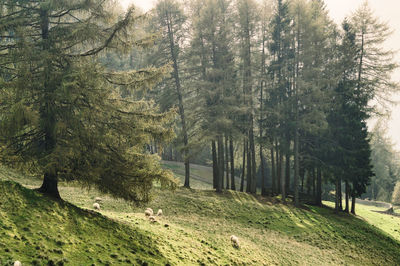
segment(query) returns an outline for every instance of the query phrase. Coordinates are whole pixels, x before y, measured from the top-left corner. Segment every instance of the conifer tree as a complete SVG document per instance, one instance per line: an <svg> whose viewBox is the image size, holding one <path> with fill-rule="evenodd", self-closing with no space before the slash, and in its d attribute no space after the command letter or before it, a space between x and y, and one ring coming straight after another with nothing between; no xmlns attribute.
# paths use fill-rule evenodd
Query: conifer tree
<svg viewBox="0 0 400 266"><path fill-rule="evenodd" d="M185 36L184 31L184 25L187 19L179 2L172 0L162 0L157 2L154 16L152 20L152 29L156 32L160 32L160 37L157 43L156 56L153 56L152 61L158 65L164 65L171 61L172 63L173 70L171 79L164 79L163 86L165 92L161 93L164 97L160 100L170 99L171 95L175 95L176 100L172 100L172 104L176 104L178 107L180 117L181 131L183 142L183 153L185 169L185 177L184 186L188 188L190 187L190 168L189 143L187 123L187 115L185 115L184 94L184 88L182 88L182 75L181 71L182 65L182 50L180 46L184 41ZM169 103L165 105L171 107ZM170 91L172 87L174 90Z"/></svg>
<svg viewBox="0 0 400 266"><path fill-rule="evenodd" d="M72 1L63 0L31 1L6 0L1 2L0 33L7 38L0 40L1 101L0 122L1 161L11 166L23 168L43 177L43 183L39 191L59 199L58 180L76 181L86 187L95 187L104 192L132 201L145 201L149 199L149 192L156 179L164 186L175 186L170 173L161 169L157 158L146 153L145 146L152 138L161 141L170 139L173 132L163 126L173 117L173 112L157 113L157 107L152 103L133 98L139 91L150 88L169 71L168 67L143 69L124 72L113 72L104 67L97 59L106 51L129 51L132 46L146 47L153 42L152 36L136 34L135 26L143 17L130 8L122 17L111 10L115 3L111 1L82 0ZM131 97L121 98L120 85L131 91Z"/></svg>

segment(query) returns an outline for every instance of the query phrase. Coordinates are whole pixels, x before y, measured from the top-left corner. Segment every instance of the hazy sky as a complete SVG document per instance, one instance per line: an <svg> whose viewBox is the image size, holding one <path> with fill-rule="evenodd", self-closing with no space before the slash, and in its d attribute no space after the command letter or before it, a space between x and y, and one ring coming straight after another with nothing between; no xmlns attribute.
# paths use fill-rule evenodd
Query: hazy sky
<svg viewBox="0 0 400 266"><path fill-rule="evenodd" d="M400 0L368 0L369 4L375 12L375 15L379 17L383 21L388 23L390 27L394 32L390 39L386 42L386 48L399 51L396 60L400 64ZM330 13L332 19L339 24L345 17L349 15L361 5L365 0L324 0ZM388 127L389 131L388 134L391 138L397 150L400 151L400 105L392 106L392 114ZM140 7L145 11L150 10L156 1L157 0L120 0L122 6L125 8L132 3ZM393 79L400 82L400 69L393 74ZM392 99L400 102L400 93Z"/></svg>

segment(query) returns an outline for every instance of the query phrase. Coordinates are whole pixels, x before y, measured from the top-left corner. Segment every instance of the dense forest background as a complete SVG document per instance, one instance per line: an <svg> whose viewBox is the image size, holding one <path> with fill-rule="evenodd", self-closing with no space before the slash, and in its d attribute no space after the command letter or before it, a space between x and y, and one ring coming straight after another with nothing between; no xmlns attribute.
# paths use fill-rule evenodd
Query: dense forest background
<svg viewBox="0 0 400 266"><path fill-rule="evenodd" d="M323 199L335 196L336 208L354 212L356 196L390 201L399 176L398 156L385 134L385 120L380 118L381 112L399 87L390 77L397 65L393 59L395 53L382 47L392 31L376 16L366 2L338 26L330 17L322 0L196 0L192 1L160 0L152 11L145 14L134 8L124 12L115 1L99 4L95 2L75 3L51 1L21 4L10 0L2 6L0 53L2 114L1 119L2 162L17 167L21 164L45 177L41 190L59 197L57 186L58 179L80 181L85 186L96 185L99 189L133 201L146 201L153 181L158 180L165 186L175 187L175 183L170 173L159 168L155 153L165 160L183 161L185 168L185 187L190 187L190 163L213 166L213 187L218 192L227 189L280 196L283 201L292 196L296 207L301 200L321 205ZM372 116L378 120L374 128L368 132L367 122ZM342 194L346 203L342 207Z"/></svg>
<svg viewBox="0 0 400 266"><path fill-rule="evenodd" d="M338 26L330 18L323 1L294 1L158 1L154 10L148 13L150 23L143 26L158 35L154 48L134 61L109 57L116 69L149 65L160 66L170 63L172 70L171 75L163 80L148 97L156 101L163 111L176 106L179 114L174 127L178 137L167 147L158 145L156 139L149 147L150 151L161 155L164 160L185 161L186 171L185 186L190 187L189 163L205 164L213 167L215 190L234 189L255 193L259 190L263 194L292 195L296 202L301 197L311 199L319 205L322 197L328 198L330 190L336 190L337 196L370 198L377 200L390 201L399 175L398 155L387 137L384 117L379 118L383 107L397 89L397 84L391 80L391 74L397 66L393 60L393 52L383 48L383 42L392 34L388 26L375 17L367 2ZM368 132L366 121L372 116L380 121ZM235 187L235 178L240 178L240 187ZM340 199L337 208L342 208Z"/></svg>

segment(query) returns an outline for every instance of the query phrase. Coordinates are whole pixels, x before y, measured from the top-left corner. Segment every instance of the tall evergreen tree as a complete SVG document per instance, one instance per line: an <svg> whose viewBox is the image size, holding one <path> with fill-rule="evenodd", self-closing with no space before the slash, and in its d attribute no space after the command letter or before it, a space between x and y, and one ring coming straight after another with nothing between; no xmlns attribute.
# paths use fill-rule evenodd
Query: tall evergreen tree
<svg viewBox="0 0 400 266"><path fill-rule="evenodd" d="M126 72L111 72L101 65L97 59L105 50L128 51L132 45L144 47L153 42L151 36L135 35L135 25L142 17L131 7L120 20L119 15L111 12L114 1L66 1L60 0L38 1L27 1L7 0L0 3L1 12L0 27L1 35L8 37L0 41L1 100L0 127L1 155L2 162L15 167L28 168L31 172L43 176L43 183L39 191L59 199L58 180L77 181L88 187L94 186L102 191L132 201L147 201L154 180L160 181L163 186L171 186L175 184L170 173L161 169L155 157L146 153L144 147L150 139L167 140L172 136L172 132L164 126L174 113L156 113L156 107L151 102L139 101L134 98L121 98L117 85L124 85L133 92L149 88L167 73L168 68L150 68Z"/></svg>
<svg viewBox="0 0 400 266"><path fill-rule="evenodd" d="M172 64L173 70L171 79L164 79L163 85L164 93L161 93L167 97L162 97L161 101L169 98L172 93L175 96L176 100L166 104L168 108L172 104L177 104L180 117L181 131L183 143L183 154L185 169L185 177L184 186L190 188L190 166L189 143L187 123L187 119L185 114L184 95L184 90L182 87L182 75L181 71L182 65L182 50L181 46L184 41L185 33L184 25L186 21L182 6L178 1L172 0L161 0L157 2L154 12L153 23L153 30L160 33L160 38L157 42L156 54L153 59L157 65L165 65L170 61ZM171 92L170 86L175 90Z"/></svg>

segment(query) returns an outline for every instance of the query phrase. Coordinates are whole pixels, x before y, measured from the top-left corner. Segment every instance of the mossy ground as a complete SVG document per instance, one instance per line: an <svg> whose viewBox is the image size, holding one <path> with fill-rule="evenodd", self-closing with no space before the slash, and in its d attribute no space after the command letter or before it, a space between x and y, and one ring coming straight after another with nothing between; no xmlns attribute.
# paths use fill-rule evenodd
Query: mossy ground
<svg viewBox="0 0 400 266"><path fill-rule="evenodd" d="M99 196L103 198L101 214L111 219L79 209L70 204L49 201L39 194L21 188L13 183L1 183L6 184L6 190L18 191L17 201L11 205L4 205L3 200L9 200L13 193L3 196L6 192L1 192L0 215L7 217L4 230L0 235L0 241L9 251L0 248L0 256L9 261L16 256L24 261L36 259L41 265L47 261L29 257L39 253L55 262L60 261L63 257L67 258L66 265L102 265L106 264L121 265L127 259L137 264L141 261L148 261L150 265L162 265L167 262L172 265L346 265L400 265L400 237L394 229L400 229L400 218L374 212L367 207L357 205L359 217L343 214L335 215L331 209L308 206L299 209L287 204L280 203L278 199L256 197L244 193L228 191L220 194L207 190L178 189L174 192L155 189L152 202L145 206L135 207L124 201L101 195L96 190L86 191L72 184L61 184L61 194L65 200L81 208L91 209L95 197ZM41 180L25 177L3 169L0 175L16 181L30 187L37 187ZM142 212L147 207L163 210L164 215L158 218L158 222L151 225ZM240 238L240 248L236 249L231 245L229 237L233 234ZM70 254L81 260L79 264L69 258ZM22 236L30 241L27 246L22 240ZM131 253L133 247L136 247L136 254ZM62 241L61 247L56 241ZM33 243L39 246L39 252ZM25 232L24 227L31 228Z"/></svg>

